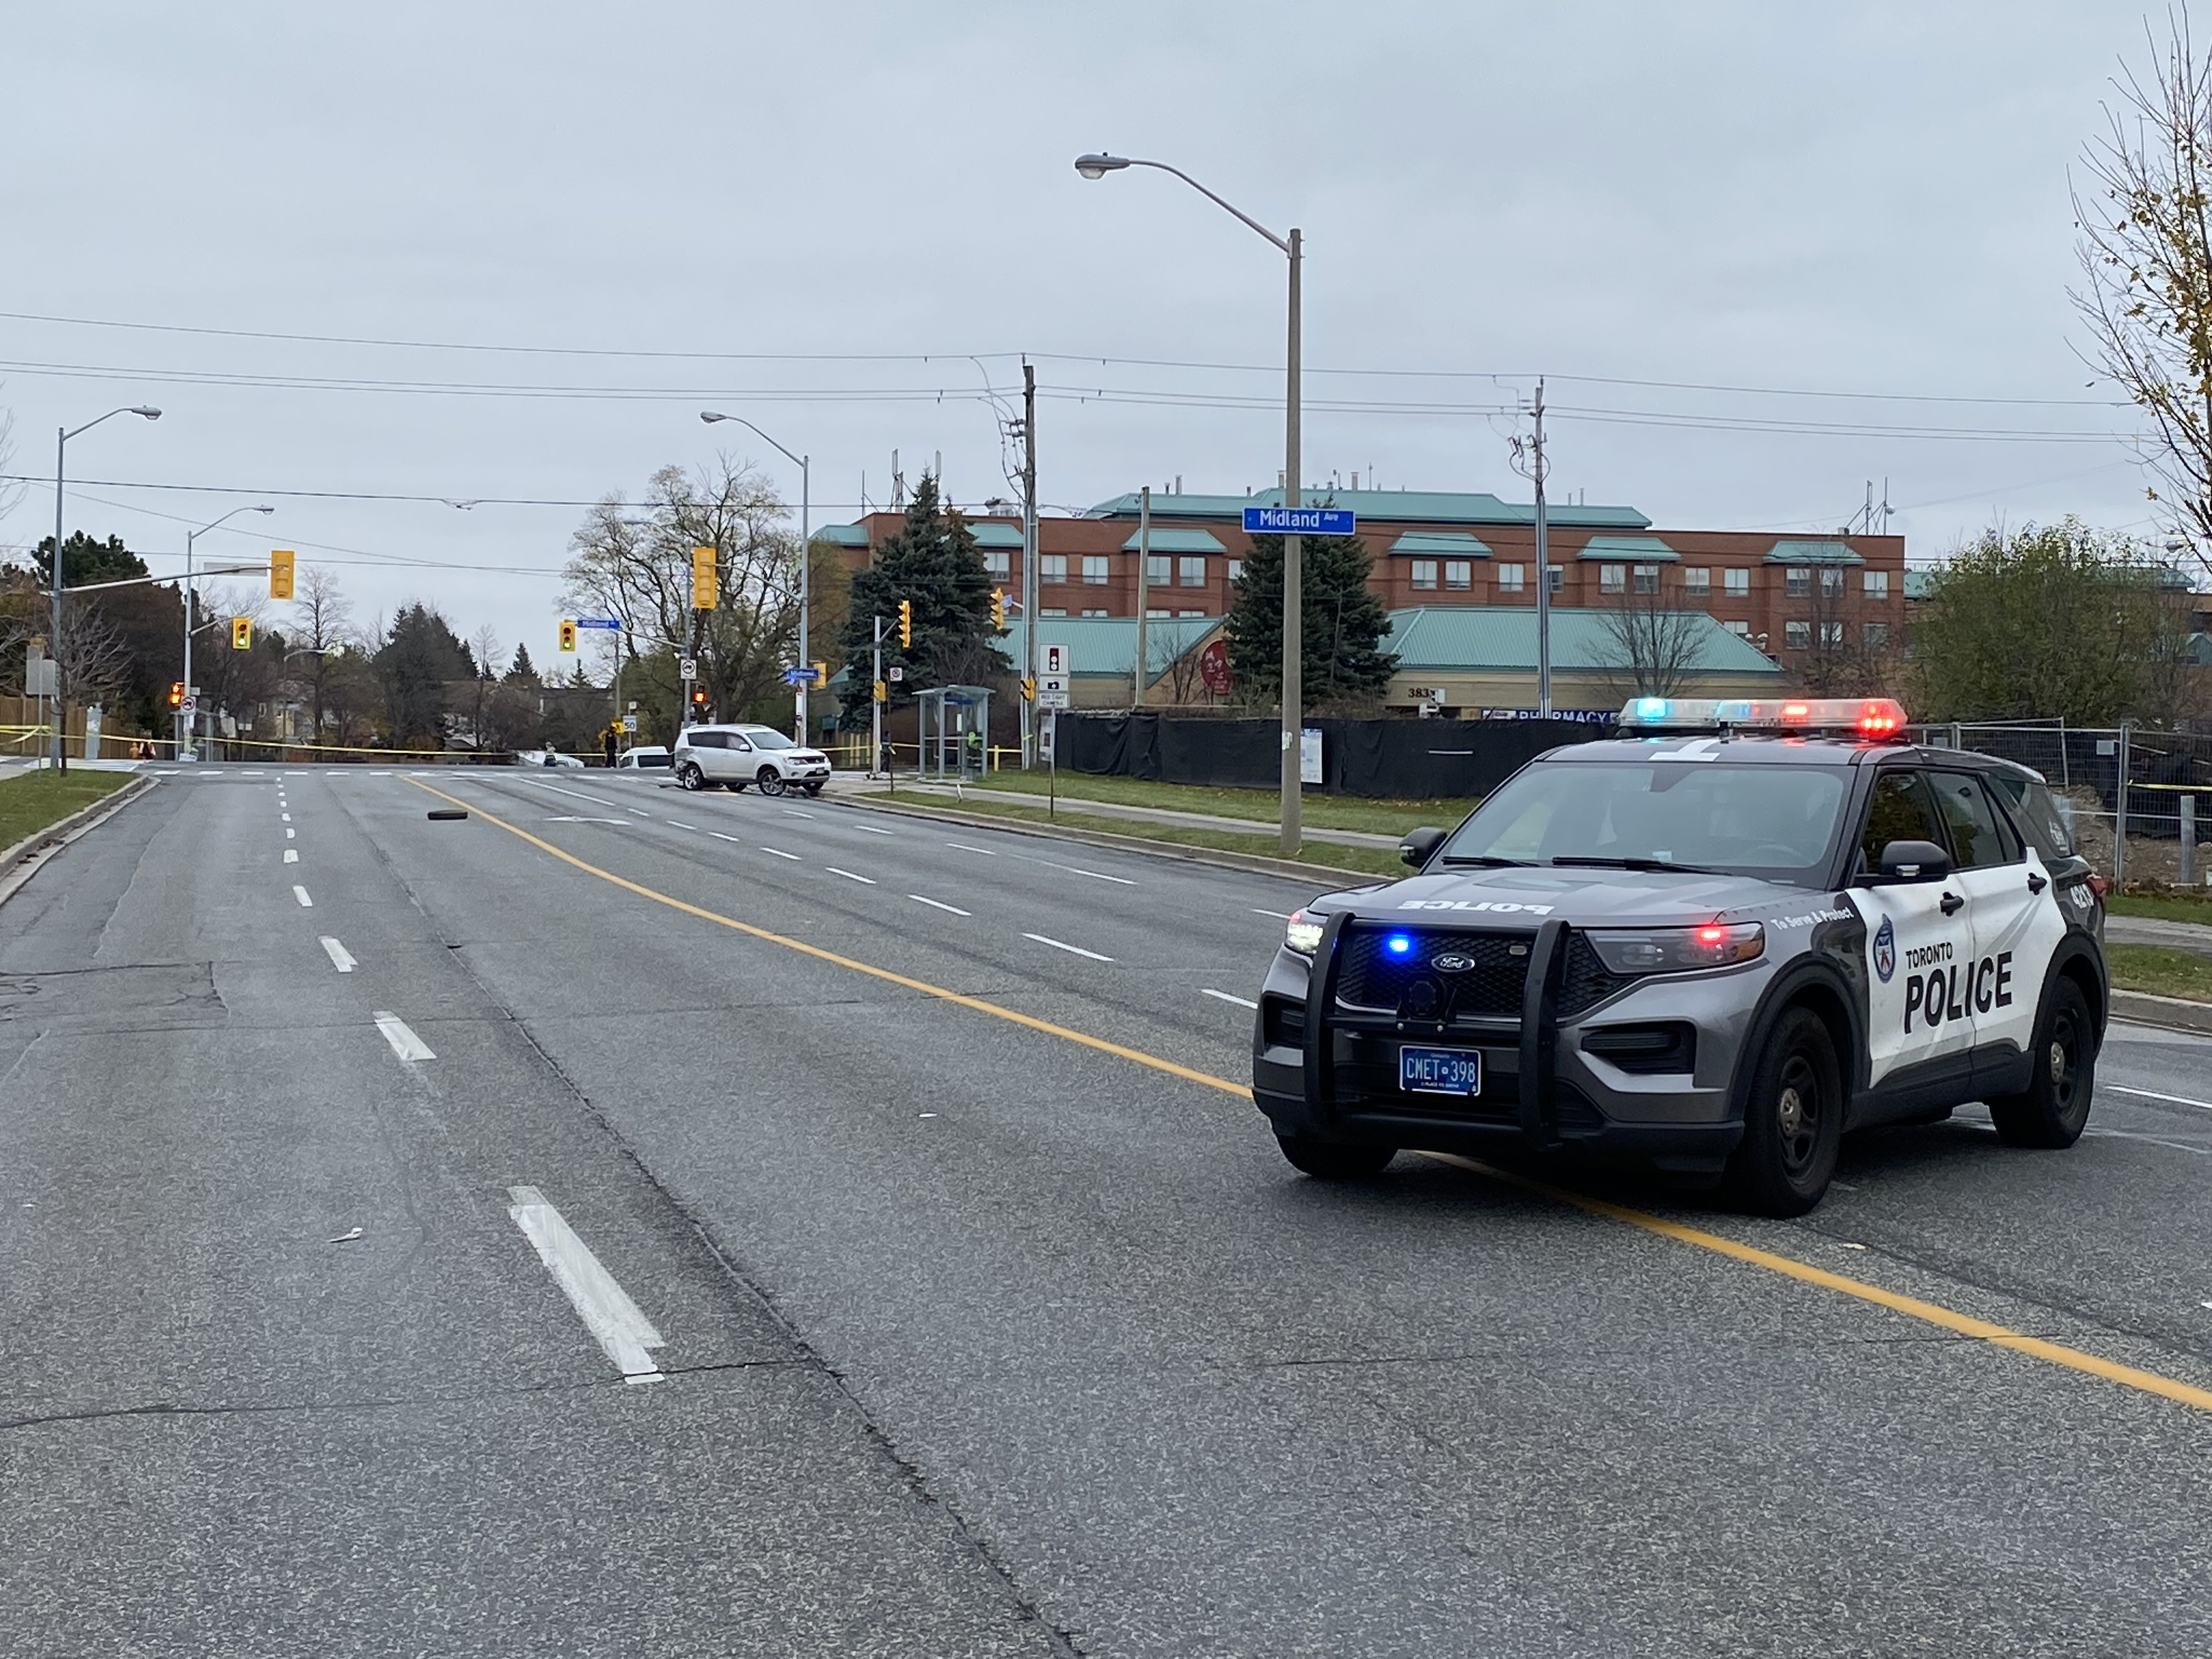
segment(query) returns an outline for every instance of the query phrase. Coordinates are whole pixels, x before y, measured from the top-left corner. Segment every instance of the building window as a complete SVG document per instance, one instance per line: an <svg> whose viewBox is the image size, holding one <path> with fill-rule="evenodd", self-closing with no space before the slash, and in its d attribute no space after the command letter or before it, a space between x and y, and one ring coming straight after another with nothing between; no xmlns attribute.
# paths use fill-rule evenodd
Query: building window
<svg viewBox="0 0 2212 1659"><path fill-rule="evenodd" d="M1148 585L1164 586L1169 584L1171 579L1170 556L1164 555L1149 555L1146 559L1146 579Z"/></svg>
<svg viewBox="0 0 2212 1659"><path fill-rule="evenodd" d="M1550 565L1548 570L1550 592L1556 594L1564 591L1565 581L1565 571L1564 566Z"/></svg>
<svg viewBox="0 0 2212 1659"><path fill-rule="evenodd" d="M1785 570L1785 594L1790 597L1808 597L1811 592L1811 572L1809 568L1792 566Z"/></svg>
<svg viewBox="0 0 2212 1659"><path fill-rule="evenodd" d="M1823 648L1832 648L1840 647L1844 641L1844 624L1841 621L1822 622L1820 625L1820 639Z"/></svg>
<svg viewBox="0 0 2212 1659"><path fill-rule="evenodd" d="M1064 555L1042 555L1040 558L1040 580L1045 584L1064 584L1067 579L1067 557Z"/></svg>
<svg viewBox="0 0 2212 1659"><path fill-rule="evenodd" d="M1889 572L1869 569L1863 574L1863 586L1865 597L1875 599L1887 599L1889 595Z"/></svg>
<svg viewBox="0 0 2212 1659"><path fill-rule="evenodd" d="M1185 609L1176 611L1179 618L1203 618L1206 614L1202 609Z"/></svg>
<svg viewBox="0 0 2212 1659"><path fill-rule="evenodd" d="M1147 608L1146 615L1148 619L1168 619L1171 614L1169 610L1162 608Z"/></svg>
<svg viewBox="0 0 2212 1659"><path fill-rule="evenodd" d="M1710 568L1686 568L1683 572L1685 595L1689 598L1701 599L1710 598L1711 588Z"/></svg>
<svg viewBox="0 0 2212 1659"><path fill-rule="evenodd" d="M1791 650L1808 650L1811 643L1810 623L1792 620L1785 623L1785 646Z"/></svg>
<svg viewBox="0 0 2212 1659"><path fill-rule="evenodd" d="M1748 639L1749 632L1749 624L1747 621L1739 620L1729 620L1722 623L1725 630L1741 638Z"/></svg>
<svg viewBox="0 0 2212 1659"><path fill-rule="evenodd" d="M1411 586L1419 590L1433 590L1438 586L1438 564L1437 561L1417 559L1411 562Z"/></svg>
<svg viewBox="0 0 2212 1659"><path fill-rule="evenodd" d="M1444 579L1447 588L1455 590L1470 590L1472 586L1472 561L1455 560L1444 562Z"/></svg>
<svg viewBox="0 0 2212 1659"><path fill-rule="evenodd" d="M1723 589L1725 596L1731 598L1747 598L1749 592L1749 570L1742 568L1730 568L1723 570Z"/></svg>
<svg viewBox="0 0 2212 1659"><path fill-rule="evenodd" d="M1081 611L1080 615L1086 618L1101 618L1109 617L1109 613L1105 608L1085 608Z"/></svg>
<svg viewBox="0 0 2212 1659"><path fill-rule="evenodd" d="M1504 563L1496 567L1496 580L1498 591L1501 593L1518 593L1524 591L1525 567L1518 563Z"/></svg>
<svg viewBox="0 0 2212 1659"><path fill-rule="evenodd" d="M1600 566L1600 592L1604 594L1620 594L1625 592L1627 568L1623 564L1606 563Z"/></svg>
<svg viewBox="0 0 2212 1659"><path fill-rule="evenodd" d="M1044 617L1065 617L1069 614L1065 608L1041 607L1040 615Z"/></svg>
<svg viewBox="0 0 2212 1659"><path fill-rule="evenodd" d="M1186 587L1203 587L1206 582L1206 561L1203 556L1187 556L1178 559L1178 585Z"/></svg>
<svg viewBox="0 0 2212 1659"><path fill-rule="evenodd" d="M1011 557L1009 550L985 550L983 555L988 576L996 581L1004 582L1011 579Z"/></svg>
<svg viewBox="0 0 2212 1659"><path fill-rule="evenodd" d="M1887 651L1889 636L1889 625L1886 623L1865 623L1862 629L1863 642L1866 649L1871 652Z"/></svg>
<svg viewBox="0 0 2212 1659"><path fill-rule="evenodd" d="M1843 592L1844 572L1840 568L1826 568L1820 571L1820 590L1824 597L1838 597Z"/></svg>
<svg viewBox="0 0 2212 1659"><path fill-rule="evenodd" d="M1633 572L1634 591L1638 595L1655 596L1660 592L1660 568L1656 565L1637 565Z"/></svg>
<svg viewBox="0 0 2212 1659"><path fill-rule="evenodd" d="M1232 583L1241 580L1243 564L1243 561L1237 559L1231 559L1227 562L1227 580Z"/></svg>
<svg viewBox="0 0 2212 1659"><path fill-rule="evenodd" d="M1082 559L1082 575L1084 583L1092 585L1105 585L1109 576L1109 561L1107 556L1084 556Z"/></svg>

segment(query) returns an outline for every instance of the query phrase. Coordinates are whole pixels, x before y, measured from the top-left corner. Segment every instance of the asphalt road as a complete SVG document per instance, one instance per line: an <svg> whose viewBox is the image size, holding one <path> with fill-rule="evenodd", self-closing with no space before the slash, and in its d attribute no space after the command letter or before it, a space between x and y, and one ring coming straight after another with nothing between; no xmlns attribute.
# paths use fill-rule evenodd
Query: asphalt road
<svg viewBox="0 0 2212 1659"><path fill-rule="evenodd" d="M2201 1039L2116 1027L2088 1138L2065 1155L2000 1149L1979 1114L1853 1143L1828 1203L1802 1223L1753 1222L1650 1184L1606 1195L1697 1231L1685 1239L1413 1154L1377 1184L1332 1189L1294 1176L1243 1098L1250 991L1302 886L1020 836L594 775L208 769L170 780L53 860L0 914L0 1644L10 1654L2133 1655L2212 1652L2203 1517L2212 1510L2212 1412L2154 1386L2212 1389L2212 1048ZM1875 1303L1896 1294L2057 1345L2042 1355ZM470 820L431 823L428 786L468 803Z"/></svg>

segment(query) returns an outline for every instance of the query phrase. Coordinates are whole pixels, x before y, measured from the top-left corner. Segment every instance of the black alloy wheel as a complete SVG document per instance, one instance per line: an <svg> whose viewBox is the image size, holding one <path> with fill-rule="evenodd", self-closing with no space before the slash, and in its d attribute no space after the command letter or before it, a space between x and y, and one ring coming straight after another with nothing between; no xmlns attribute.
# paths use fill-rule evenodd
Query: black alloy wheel
<svg viewBox="0 0 2212 1659"><path fill-rule="evenodd" d="M2057 1151L2074 1145L2085 1128L2094 1091L2096 1053L2094 1027L2084 995L2074 980L2063 977L2055 983L2049 1005L2039 1021L2032 1050L2034 1064L2028 1089L2018 1095L1993 1098L1987 1103L1996 1133L2007 1146Z"/></svg>
<svg viewBox="0 0 2212 1659"><path fill-rule="evenodd" d="M1726 1170L1725 1186L1733 1202L1753 1213L1784 1218L1802 1215L1818 1205L1833 1175L1839 1148L1844 1103L1841 1070L1832 1039L1824 1022L1808 1007L1787 1009L1778 1020L1760 1054L1747 1101L1744 1134Z"/></svg>

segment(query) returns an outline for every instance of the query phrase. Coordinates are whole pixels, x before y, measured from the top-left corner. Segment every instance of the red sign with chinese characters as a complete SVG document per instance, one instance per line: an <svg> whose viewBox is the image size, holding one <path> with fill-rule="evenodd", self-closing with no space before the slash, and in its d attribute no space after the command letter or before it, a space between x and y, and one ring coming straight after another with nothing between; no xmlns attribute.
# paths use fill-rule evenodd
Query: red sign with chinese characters
<svg viewBox="0 0 2212 1659"><path fill-rule="evenodd" d="M1200 671L1203 683L1208 690L1216 695L1225 695L1231 690L1232 680L1225 641L1218 638L1205 647L1200 654Z"/></svg>

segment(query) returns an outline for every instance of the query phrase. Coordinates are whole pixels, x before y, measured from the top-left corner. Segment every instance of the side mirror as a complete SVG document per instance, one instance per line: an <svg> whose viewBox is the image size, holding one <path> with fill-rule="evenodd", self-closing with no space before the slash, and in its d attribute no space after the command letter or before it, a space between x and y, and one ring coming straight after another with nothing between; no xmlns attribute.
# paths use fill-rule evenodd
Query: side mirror
<svg viewBox="0 0 2212 1659"><path fill-rule="evenodd" d="M1942 879L1951 873L1951 859L1943 849L1933 842L1917 840L1898 840L1885 844L1878 863L1878 872L1882 877L1902 881L1924 882Z"/></svg>
<svg viewBox="0 0 2212 1659"><path fill-rule="evenodd" d="M1416 868L1425 865L1448 837L1449 832L1442 828L1421 827L1411 830L1404 836L1399 848L1399 855L1403 862Z"/></svg>

